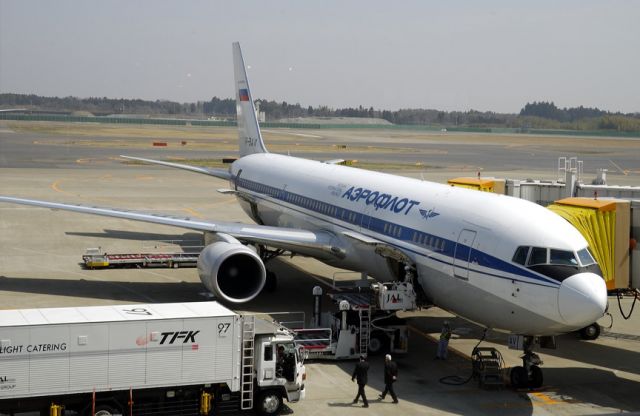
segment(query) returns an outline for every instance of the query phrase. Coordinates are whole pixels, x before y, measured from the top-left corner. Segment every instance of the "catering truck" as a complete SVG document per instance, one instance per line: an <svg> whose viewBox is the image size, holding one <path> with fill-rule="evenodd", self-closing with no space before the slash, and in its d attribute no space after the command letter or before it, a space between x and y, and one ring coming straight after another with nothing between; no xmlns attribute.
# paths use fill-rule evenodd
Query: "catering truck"
<svg viewBox="0 0 640 416"><path fill-rule="evenodd" d="M147 414L178 415L236 414L244 410L254 409L263 414L276 414L285 400L294 402L304 398L306 374L300 347L296 347L292 333L276 322L249 315L240 315L215 302L190 303L145 304L63 308L8 310L0 311L0 414L13 414L36 411L43 415L143 415Z"/></svg>

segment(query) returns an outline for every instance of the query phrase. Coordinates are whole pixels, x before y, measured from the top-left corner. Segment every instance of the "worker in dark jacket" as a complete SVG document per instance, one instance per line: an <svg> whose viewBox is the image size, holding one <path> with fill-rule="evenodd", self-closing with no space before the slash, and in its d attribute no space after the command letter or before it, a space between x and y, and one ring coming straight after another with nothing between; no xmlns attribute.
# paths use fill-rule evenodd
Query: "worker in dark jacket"
<svg viewBox="0 0 640 416"><path fill-rule="evenodd" d="M392 361L392 358L390 354L386 354L385 358L384 381L385 385L385 389L379 397L383 401L387 393L389 393L393 399L393 403L398 403L397 397L393 389L393 383L397 380L398 370L396 362Z"/></svg>
<svg viewBox="0 0 640 416"><path fill-rule="evenodd" d="M361 354L359 362L356 365L353 372L352 377L352 382L357 380L358 388L358 392L354 400L353 399L353 404L356 404L361 395L364 404L363 407L369 407L365 392L365 386L368 381L368 376L369 364L366 360L365 356Z"/></svg>

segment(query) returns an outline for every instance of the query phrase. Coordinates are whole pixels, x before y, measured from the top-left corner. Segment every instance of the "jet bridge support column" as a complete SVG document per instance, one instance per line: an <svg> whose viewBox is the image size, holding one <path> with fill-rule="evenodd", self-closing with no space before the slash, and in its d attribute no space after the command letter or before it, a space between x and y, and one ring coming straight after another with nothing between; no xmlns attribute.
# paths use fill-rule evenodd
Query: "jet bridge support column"
<svg viewBox="0 0 640 416"><path fill-rule="evenodd" d="M323 292L321 286L314 286L312 291L314 299L313 318L313 325L317 328L321 328L321 299Z"/></svg>

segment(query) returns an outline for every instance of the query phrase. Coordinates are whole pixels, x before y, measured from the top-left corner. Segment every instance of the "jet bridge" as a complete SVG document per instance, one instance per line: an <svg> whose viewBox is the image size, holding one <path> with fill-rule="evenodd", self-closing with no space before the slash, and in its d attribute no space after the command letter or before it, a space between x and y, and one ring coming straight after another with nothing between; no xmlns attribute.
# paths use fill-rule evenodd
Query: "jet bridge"
<svg viewBox="0 0 640 416"><path fill-rule="evenodd" d="M593 255L598 262L609 290L620 288L627 288L631 286L629 267L630 217L630 202L625 200L578 198L566 198L558 201L546 207L569 221L586 239Z"/></svg>

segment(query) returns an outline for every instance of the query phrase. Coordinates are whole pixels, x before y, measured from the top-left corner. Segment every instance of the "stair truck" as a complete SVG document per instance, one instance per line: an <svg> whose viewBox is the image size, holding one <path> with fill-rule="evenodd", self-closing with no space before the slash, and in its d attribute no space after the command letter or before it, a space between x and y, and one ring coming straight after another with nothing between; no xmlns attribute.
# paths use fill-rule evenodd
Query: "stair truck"
<svg viewBox="0 0 640 416"><path fill-rule="evenodd" d="M406 320L396 316L395 311L410 311L416 309L416 296L411 283L391 282L392 283L377 284L351 292L344 291L328 294L337 310L317 315L313 313L315 321L312 328L296 328L296 343L303 348L309 359L328 359L332 360L355 359L362 355L376 355L385 353L402 354L408 352L408 329Z"/></svg>
<svg viewBox="0 0 640 416"><path fill-rule="evenodd" d="M195 302L13 310L0 311L0 414L13 415L25 412L38 412L42 415L144 415L148 414L181 415L236 414L244 410L254 409L263 414L276 414L280 409L284 399L293 402L304 399L306 374L301 349L295 345L292 332L275 322L235 313L216 302Z"/></svg>

